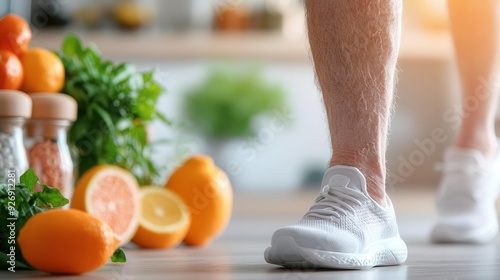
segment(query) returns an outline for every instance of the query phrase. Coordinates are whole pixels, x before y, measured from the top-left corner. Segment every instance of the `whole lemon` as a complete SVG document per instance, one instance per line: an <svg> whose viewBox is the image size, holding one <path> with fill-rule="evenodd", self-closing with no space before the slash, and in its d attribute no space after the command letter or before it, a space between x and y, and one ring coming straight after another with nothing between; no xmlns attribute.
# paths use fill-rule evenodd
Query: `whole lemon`
<svg viewBox="0 0 500 280"><path fill-rule="evenodd" d="M42 271L58 274L79 274L94 270L104 265L110 258L120 243L120 239L106 223L96 217L79 210L71 209L56 209L37 214L28 220L19 233L18 242L24 259L35 268Z"/></svg>
<svg viewBox="0 0 500 280"><path fill-rule="evenodd" d="M199 246L207 244L224 230L230 219L232 210L233 198L233 191L229 180L225 172L216 166L210 157L201 155L196 155L185 161L183 165L176 169L164 187L181 197L191 213L191 224L184 240L187 245Z"/></svg>

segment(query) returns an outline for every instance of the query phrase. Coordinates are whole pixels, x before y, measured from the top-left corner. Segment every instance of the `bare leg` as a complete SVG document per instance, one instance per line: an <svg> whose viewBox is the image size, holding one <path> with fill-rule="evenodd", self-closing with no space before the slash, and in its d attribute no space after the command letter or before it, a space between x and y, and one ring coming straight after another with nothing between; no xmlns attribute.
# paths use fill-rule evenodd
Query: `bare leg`
<svg viewBox="0 0 500 280"><path fill-rule="evenodd" d="M495 204L500 177L498 171L500 167L500 159L495 156L497 147L494 125L495 110L497 106L499 85L495 80L499 74L499 53L498 34L500 30L499 1L493 0L470 1L466 0L449 0L448 3L456 54L463 90L463 108L464 113L458 135L453 147L445 153L443 173L437 197L438 220L431 233L431 239L436 242L485 243L493 239L498 233L498 220Z"/></svg>
<svg viewBox="0 0 500 280"><path fill-rule="evenodd" d="M322 91L329 124L333 154L330 163L331 167L325 173L321 190L314 203L298 223L276 230L271 240L271 247L267 248L264 255L267 262L287 267L301 266L319 268L363 269L375 266L401 264L407 259L407 247L399 235L394 209L385 193L385 153L395 77L395 70L399 45L401 16L401 0L306 0L307 20L310 43L318 81Z"/></svg>
<svg viewBox="0 0 500 280"><path fill-rule="evenodd" d="M322 92L328 118L333 153L329 166L346 165L356 167L366 176L369 195L380 204L385 205L385 157L388 128L394 87L397 56L399 49L402 5L400 0L311 0L306 2L308 31L312 54L317 76Z"/></svg>
<svg viewBox="0 0 500 280"><path fill-rule="evenodd" d="M499 88L499 83L494 81L500 74L498 41L500 29L500 2L496 0L471 1L467 0L448 0L449 11L453 37L455 43L456 55L463 89L464 115L455 145L459 147L476 149L483 153L486 158L491 158L496 151L497 145L494 127L495 113L498 102ZM488 81L489 85L485 86L483 81Z"/></svg>

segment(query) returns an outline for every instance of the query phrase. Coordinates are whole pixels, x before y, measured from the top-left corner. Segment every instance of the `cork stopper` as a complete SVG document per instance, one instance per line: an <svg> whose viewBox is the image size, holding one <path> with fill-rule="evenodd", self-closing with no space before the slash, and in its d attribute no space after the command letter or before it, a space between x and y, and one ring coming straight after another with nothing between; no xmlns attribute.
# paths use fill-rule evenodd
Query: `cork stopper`
<svg viewBox="0 0 500 280"><path fill-rule="evenodd" d="M33 108L31 116L31 119L36 120L68 120L72 122L76 120L77 114L77 104L74 98L70 96L65 94L55 93L34 93L29 95L33 102Z"/></svg>
<svg viewBox="0 0 500 280"><path fill-rule="evenodd" d="M0 118L7 118L20 117L28 119L31 117L32 111L32 101L28 95L20 91L12 90L0 90Z"/></svg>
<svg viewBox="0 0 500 280"><path fill-rule="evenodd" d="M58 135L58 131L61 129L65 129L69 126L71 122L75 121L77 117L77 104L74 98L68 95L59 93L34 93L29 95L33 102L33 106L31 118L27 125L27 132L29 137L40 136L52 139L56 139Z"/></svg>

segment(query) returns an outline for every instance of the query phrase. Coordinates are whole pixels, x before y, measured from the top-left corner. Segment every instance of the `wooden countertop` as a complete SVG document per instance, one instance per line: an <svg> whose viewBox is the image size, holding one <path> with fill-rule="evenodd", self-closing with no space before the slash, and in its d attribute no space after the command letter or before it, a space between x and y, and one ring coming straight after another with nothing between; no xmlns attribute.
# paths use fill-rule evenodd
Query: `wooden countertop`
<svg viewBox="0 0 500 280"><path fill-rule="evenodd" d="M298 38L287 38L277 33L243 33L239 34L223 33L199 32L170 33L155 31L134 32L116 31L92 31L71 28L63 30L57 30L35 31L31 45L55 50L59 49L65 33L76 33L86 42L93 42L101 51L104 56L111 59L146 60L152 60L163 59L168 60L185 59L237 59L275 61L300 62L309 63L308 43L304 35ZM400 53L400 58L411 59L449 59L453 56L451 41L448 34L443 32L430 33L417 30L407 30L403 35Z"/></svg>
<svg viewBox="0 0 500 280"><path fill-rule="evenodd" d="M180 280L228 280L269 279L273 280L310 279L346 280L365 279L500 279L500 260L498 254L499 237L492 242L481 246L454 244L436 245L428 242L428 233L435 219L434 201L435 189L416 185L413 189L404 188L390 194L398 215L398 222L401 236L407 243L409 251L408 261L402 266L383 267L366 270L321 270L285 269L265 263L263 254L270 242L272 234L277 228L296 222L310 205L317 194L317 189L306 192L288 193L265 193L248 195L236 192L233 217L225 233L210 246L195 248L182 246L168 250L140 250L132 246L126 249L128 261L124 264L107 264L98 270L77 276L60 275L56 276L36 271L19 271L15 273L0 271L0 279L45 279L68 280L80 279L85 280L163 280L167 279Z"/></svg>

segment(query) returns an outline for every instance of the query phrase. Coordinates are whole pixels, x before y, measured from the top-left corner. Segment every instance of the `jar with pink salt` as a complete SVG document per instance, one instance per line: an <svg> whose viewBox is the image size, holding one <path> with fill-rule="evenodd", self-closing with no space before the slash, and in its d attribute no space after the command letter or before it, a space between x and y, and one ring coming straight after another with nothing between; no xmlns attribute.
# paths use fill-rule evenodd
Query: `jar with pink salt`
<svg viewBox="0 0 500 280"><path fill-rule="evenodd" d="M30 94L33 104L32 115L27 124L27 131L28 139L27 150L29 165L32 167L42 183L59 189L66 198L71 199L73 192L74 167L70 151L67 140L67 133L72 123L76 120L77 114L77 103L73 98L67 95L59 93L36 93ZM36 186L35 190L41 190L40 186Z"/></svg>
<svg viewBox="0 0 500 280"><path fill-rule="evenodd" d="M26 120L30 118L32 107L32 102L29 96L23 92L12 90L0 90L0 179L5 179L14 173L17 180L22 173L28 169L28 164L24 142L24 127Z"/></svg>

